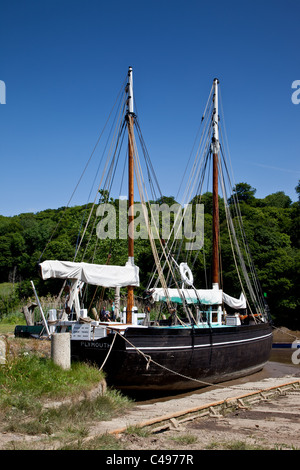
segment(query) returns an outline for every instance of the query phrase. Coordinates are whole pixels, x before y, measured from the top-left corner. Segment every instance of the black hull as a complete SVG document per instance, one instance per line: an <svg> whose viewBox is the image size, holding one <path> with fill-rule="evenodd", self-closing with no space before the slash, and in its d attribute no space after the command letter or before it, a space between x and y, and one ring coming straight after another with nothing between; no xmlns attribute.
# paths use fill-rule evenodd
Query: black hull
<svg viewBox="0 0 300 470"><path fill-rule="evenodd" d="M100 367L107 357L104 368L108 385L125 390L189 390L233 379L251 374L263 368L264 364L268 361L272 345L272 330L270 324L259 324L230 327L206 328L172 328L166 327L128 328L125 333L125 339L118 335L109 354L109 350L115 335L111 334L104 338L92 341L71 340L71 352L72 360L88 361ZM148 355L153 360L148 364Z"/></svg>

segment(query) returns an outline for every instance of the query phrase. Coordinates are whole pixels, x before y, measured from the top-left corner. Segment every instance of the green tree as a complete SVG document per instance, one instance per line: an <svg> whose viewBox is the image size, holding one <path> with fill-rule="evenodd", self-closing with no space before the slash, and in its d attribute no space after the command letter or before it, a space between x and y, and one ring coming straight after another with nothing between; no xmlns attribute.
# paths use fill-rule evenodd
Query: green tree
<svg viewBox="0 0 300 470"><path fill-rule="evenodd" d="M84 261L91 262L124 265L128 259L127 240L100 240L92 232L92 227L97 225L96 206L91 214L92 204L87 205L44 210L35 214L27 213L12 217L0 216L0 282L5 283L9 280L19 281L21 288L14 290L22 295L32 295L29 279L33 279L41 295L58 293L62 284L56 280L42 281L37 277L37 265L40 259L53 259L72 260L84 230L85 234L76 260L81 261L84 254ZM263 199L255 199L255 189L246 183L240 183L235 186L234 193L239 199L246 237L263 290L267 294L267 298L275 324L300 329L299 309L300 237L300 180L295 189L299 200L291 204L290 198L281 191L267 196ZM210 261L212 249L212 193L205 193L201 199L194 198L191 202L204 204L205 214L205 227L204 245L194 261L193 270L196 286L200 288L210 287ZM222 278L225 291L232 295L240 295L240 290L231 253L231 242L225 231L227 225L223 201L219 196L221 234ZM138 296L147 285L154 265L149 239L137 239L135 243L135 261L140 269L141 288L135 291ZM171 196L156 200L157 204L173 205L177 201ZM237 215L234 210L233 195L229 199L235 223ZM119 200L109 199L115 206L118 221ZM89 218L91 222L85 231L86 222ZM159 240L155 241L159 249Z"/></svg>
<svg viewBox="0 0 300 470"><path fill-rule="evenodd" d="M237 183L233 189L233 194L228 200L228 204L230 205L234 204L234 202L237 198L239 202L245 202L249 204L253 203L255 201L255 197L254 196L256 192L256 189L250 186L249 184L245 183Z"/></svg>
<svg viewBox="0 0 300 470"><path fill-rule="evenodd" d="M286 195L283 191L279 191L279 192L274 193L265 197L264 201L267 206L270 206L280 208L288 208L290 207L292 202L289 196Z"/></svg>

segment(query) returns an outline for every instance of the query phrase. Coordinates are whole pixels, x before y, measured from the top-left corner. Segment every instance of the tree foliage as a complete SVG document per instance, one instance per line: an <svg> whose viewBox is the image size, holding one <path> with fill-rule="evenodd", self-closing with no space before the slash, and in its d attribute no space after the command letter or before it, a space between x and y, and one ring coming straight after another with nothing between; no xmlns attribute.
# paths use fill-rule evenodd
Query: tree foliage
<svg viewBox="0 0 300 470"><path fill-rule="evenodd" d="M92 227L98 223L95 207L91 213L92 205L88 205L46 210L36 213L25 213L12 217L0 216L0 283L12 283L17 286L20 296L32 295L29 281L33 279L41 295L48 293L56 294L59 287L56 281L42 282L38 275L37 264L46 259L60 259L73 260L77 249L76 260L99 263L124 264L127 260L127 240L118 238L120 227L117 227L117 240L101 239L91 236ZM269 195L262 200L255 197L256 190L246 183L238 183L228 201L230 205L238 198L248 243L263 290L266 293L271 312L276 324L299 329L300 325L298 285L300 285L300 256L299 252L300 234L300 181L296 188L299 199L295 204L282 191ZM211 193L205 193L201 200L205 208L205 232L204 247L199 253L194 268L194 274L199 288L205 288L204 266L209 264L209 257L211 253L212 197ZM135 262L140 267L141 287L140 292L146 287L154 264L149 240L141 239L135 241ZM230 244L225 235L222 239L222 263L224 287L238 290L234 280L234 266L229 257ZM223 200L219 199L221 228L226 224ZM159 204L163 202L172 205L177 201L170 195L155 202ZM88 248L80 244L81 235L85 231L85 239L91 238ZM115 206L118 221L119 201L110 198L109 202ZM107 195L101 194L102 201ZM89 227L85 227L89 218Z"/></svg>

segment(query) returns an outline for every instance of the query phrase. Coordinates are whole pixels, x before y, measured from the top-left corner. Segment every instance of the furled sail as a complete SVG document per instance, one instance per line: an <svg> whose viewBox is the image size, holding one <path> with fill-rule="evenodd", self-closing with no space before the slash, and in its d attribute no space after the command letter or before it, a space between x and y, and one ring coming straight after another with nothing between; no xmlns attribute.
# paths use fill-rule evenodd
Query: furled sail
<svg viewBox="0 0 300 470"><path fill-rule="evenodd" d="M172 302L178 303L182 303L183 298L187 304L196 304L199 302L206 305L220 305L224 302L229 306L235 309L246 309L246 300L244 295L242 292L239 300L226 294L220 289L180 289L180 294L176 288L170 289L169 287L168 291L169 297ZM166 301L165 289L161 288L156 288L152 290L152 297L154 301Z"/></svg>
<svg viewBox="0 0 300 470"><path fill-rule="evenodd" d="M172 302L178 303L182 303L182 297L189 304L201 302L203 304L211 305L218 304L222 304L222 290L218 289L202 289L198 290L192 289L181 289L179 294L178 289L174 288L173 289L169 288L168 291L169 297ZM165 293L165 289L161 288L156 288L152 290L152 297L154 301L166 301Z"/></svg>
<svg viewBox="0 0 300 470"><path fill-rule="evenodd" d="M73 279L78 279L88 284L97 285L109 288L114 287L139 286L139 269L137 266L133 265L128 262L125 266L103 265L92 264L83 262L74 262L54 260L46 260L40 264L42 278L45 280L50 278Z"/></svg>

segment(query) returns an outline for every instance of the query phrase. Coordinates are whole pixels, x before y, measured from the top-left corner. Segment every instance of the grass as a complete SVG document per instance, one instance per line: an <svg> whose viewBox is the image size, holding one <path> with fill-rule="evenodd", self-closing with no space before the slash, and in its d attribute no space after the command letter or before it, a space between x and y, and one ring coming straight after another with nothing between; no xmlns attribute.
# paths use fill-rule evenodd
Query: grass
<svg viewBox="0 0 300 470"><path fill-rule="evenodd" d="M80 438L73 442L64 444L59 450L123 450L124 448L123 444L113 435L104 434L94 438L90 440L84 440Z"/></svg>
<svg viewBox="0 0 300 470"><path fill-rule="evenodd" d="M179 444L185 445L189 445L193 444L197 442L197 437L193 435L189 434L183 434L185 435L181 435L174 437L171 439Z"/></svg>
<svg viewBox="0 0 300 470"><path fill-rule="evenodd" d="M64 450L97 449L117 450L122 448L121 443L114 436L106 435L101 435L93 439L88 438L90 426L99 422L109 420L122 413L132 405L132 401L115 390L107 390L105 394L91 400L87 399L77 400L78 396L82 395L97 386L104 377L103 373L96 368L83 363L73 363L70 370L63 370L51 360L49 342L13 337L15 325L25 323L24 314L12 312L6 315L1 315L0 324L0 335L4 335L7 345L6 364L0 366L0 433L11 434L20 433L28 438L19 440L13 440L5 445L5 449L23 450L30 449L60 449ZM45 403L51 401L60 401L67 398L67 403L62 403L59 407L45 408ZM2 290L8 286L2 286Z"/></svg>
<svg viewBox="0 0 300 470"><path fill-rule="evenodd" d="M18 322L8 323L3 320L1 321L0 322L0 335L4 335L13 334L14 332L15 327L15 323L20 324L26 324L25 320L23 321Z"/></svg>
<svg viewBox="0 0 300 470"><path fill-rule="evenodd" d="M141 427L133 425L129 425L131 426L128 426L125 432L126 435L134 435L140 437L149 437L151 434L151 432L146 428Z"/></svg>
<svg viewBox="0 0 300 470"><path fill-rule="evenodd" d="M20 303L17 291L16 285L12 284L14 283L4 282L6 283L0 283L0 306L1 318L4 314L4 316L8 316L20 306Z"/></svg>
<svg viewBox="0 0 300 470"><path fill-rule="evenodd" d="M242 441L229 441L227 442L213 442L205 448L208 450L244 450L242 451L249 450L266 450L270 448L259 445L252 444Z"/></svg>
<svg viewBox="0 0 300 470"><path fill-rule="evenodd" d="M44 434L61 441L63 436L65 441L77 439L81 439L88 436L88 431L89 425L93 422L109 420L115 414L121 410L124 406L124 398L117 397L117 400L113 391L108 393L93 400L84 400L80 402L72 404L66 404L56 408L45 409L41 407L22 408L26 413L20 413L20 409L12 408L6 415L7 421L6 432L23 433L29 435L40 435Z"/></svg>
<svg viewBox="0 0 300 470"><path fill-rule="evenodd" d="M81 363L75 363L70 370L64 370L55 364L51 359L35 355L25 351L22 356L8 360L6 364L1 367L0 372L0 405L2 408L6 406L17 406L20 400L25 403L28 398L31 403L35 400L63 397L68 396L73 396L90 387L90 388L97 384L103 377L96 368L90 367Z"/></svg>
<svg viewBox="0 0 300 470"><path fill-rule="evenodd" d="M0 365L0 432L24 434L28 436L39 436L39 446L43 440L45 445L48 449L51 441L56 448L81 449L89 431L89 426L94 423L111 419L131 406L131 401L117 391L109 390L104 394L92 400L84 399L80 401L76 400L79 395L95 387L103 378L103 374L98 369L83 363L73 363L70 370L65 370L54 364L50 358L44 357L39 353L33 353L21 349L18 354L8 358L6 365ZM58 407L45 408L44 404L49 400L59 400L63 398L74 399ZM116 439L112 436L111 439L101 439L101 448L116 448ZM24 441L12 444L7 447L23 449L37 445L33 441L30 445ZM100 441L89 442L88 447L100 446ZM19 344L26 344L26 340Z"/></svg>

